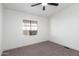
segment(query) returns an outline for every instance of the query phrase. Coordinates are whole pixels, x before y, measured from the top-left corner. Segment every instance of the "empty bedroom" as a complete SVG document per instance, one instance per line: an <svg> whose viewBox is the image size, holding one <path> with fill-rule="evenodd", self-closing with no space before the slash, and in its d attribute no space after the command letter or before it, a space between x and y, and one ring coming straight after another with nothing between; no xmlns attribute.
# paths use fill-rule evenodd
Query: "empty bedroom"
<svg viewBox="0 0 79 59"><path fill-rule="evenodd" d="M0 55L3 56L79 56L79 3L0 3Z"/></svg>

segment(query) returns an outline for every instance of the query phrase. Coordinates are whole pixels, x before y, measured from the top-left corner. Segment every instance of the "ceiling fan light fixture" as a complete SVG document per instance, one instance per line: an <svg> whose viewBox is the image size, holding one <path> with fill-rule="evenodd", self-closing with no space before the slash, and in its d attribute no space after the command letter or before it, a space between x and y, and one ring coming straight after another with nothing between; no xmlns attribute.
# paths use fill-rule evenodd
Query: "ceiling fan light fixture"
<svg viewBox="0 0 79 59"><path fill-rule="evenodd" d="M60 4L58 3L49 3L43 2L45 3L39 3L31 5L32 7L40 5L42 5L43 9L44 12L46 9L46 5L57 6Z"/></svg>
<svg viewBox="0 0 79 59"><path fill-rule="evenodd" d="M42 6L46 6L48 4L46 3L42 3Z"/></svg>

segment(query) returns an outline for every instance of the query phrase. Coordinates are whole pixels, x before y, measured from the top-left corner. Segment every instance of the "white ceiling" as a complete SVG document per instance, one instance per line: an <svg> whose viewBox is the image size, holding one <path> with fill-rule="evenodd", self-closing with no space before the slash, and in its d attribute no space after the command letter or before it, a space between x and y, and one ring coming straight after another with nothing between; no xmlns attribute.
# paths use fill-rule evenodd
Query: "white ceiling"
<svg viewBox="0 0 79 59"><path fill-rule="evenodd" d="M50 17L61 10L62 10L67 7L71 5L71 3L59 3L59 6L56 6L46 5L46 10L44 12L42 9L42 5L34 6L36 7L32 7L30 6L36 3L5 3L2 5L6 8L7 8L19 11L23 12L27 12L25 13L29 12L28 13L40 16L48 18Z"/></svg>

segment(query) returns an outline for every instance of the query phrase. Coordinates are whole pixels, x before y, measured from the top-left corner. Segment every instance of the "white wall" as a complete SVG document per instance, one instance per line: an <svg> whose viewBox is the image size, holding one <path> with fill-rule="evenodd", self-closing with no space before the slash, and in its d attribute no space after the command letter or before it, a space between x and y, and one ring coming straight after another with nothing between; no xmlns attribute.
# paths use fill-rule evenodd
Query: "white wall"
<svg viewBox="0 0 79 59"><path fill-rule="evenodd" d="M44 18L32 15L24 13L21 12L8 9L4 9L4 22L3 20L4 24L4 29L3 27L4 31L3 36L4 34L3 43L3 49L5 50L19 47L24 46L26 46L30 44L41 42L46 41L48 38L48 20ZM22 21L23 19L32 20L37 20L38 22L38 35L32 36L27 36L25 37L22 33L22 28L23 24Z"/></svg>
<svg viewBox="0 0 79 59"><path fill-rule="evenodd" d="M2 4L0 4L0 56L2 52L2 47L1 43L2 39Z"/></svg>
<svg viewBox="0 0 79 59"><path fill-rule="evenodd" d="M50 30L51 40L50 41L63 45L74 49L79 50L79 4L75 4L70 7L66 9L54 16L53 15L50 21Z"/></svg>
<svg viewBox="0 0 79 59"><path fill-rule="evenodd" d="M24 46L25 46L36 43L45 41L49 39L51 41L62 45L65 46L72 48L76 50L79 50L79 4L75 4L71 6L72 7L67 8L64 10L60 12L51 18L50 21L48 19L41 17L36 16L29 14L23 13L21 12L8 9L4 9L4 17L3 21L4 19L3 27L4 31L3 32L3 49L5 50L19 47ZM38 35L34 36L23 36L22 31L22 20L24 19L33 20L37 20L38 22ZM47 31L50 31L50 38L49 36L49 32ZM49 24L51 25L48 25Z"/></svg>

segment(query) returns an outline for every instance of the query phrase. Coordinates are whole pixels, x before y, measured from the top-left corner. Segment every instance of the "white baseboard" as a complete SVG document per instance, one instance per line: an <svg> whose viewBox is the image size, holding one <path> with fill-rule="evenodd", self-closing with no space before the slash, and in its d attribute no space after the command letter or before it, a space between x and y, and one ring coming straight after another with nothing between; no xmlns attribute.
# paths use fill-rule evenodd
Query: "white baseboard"
<svg viewBox="0 0 79 59"><path fill-rule="evenodd" d="M19 48L25 46L27 46L39 43L44 42L49 40L44 40L42 41L41 41L30 43L29 44L16 47L7 49L3 49L3 51L11 50L14 49Z"/></svg>
<svg viewBox="0 0 79 59"><path fill-rule="evenodd" d="M54 42L51 40L48 41L55 43L64 47L67 47L74 50L79 51L79 49L77 49L70 47L64 45L56 42Z"/></svg>

